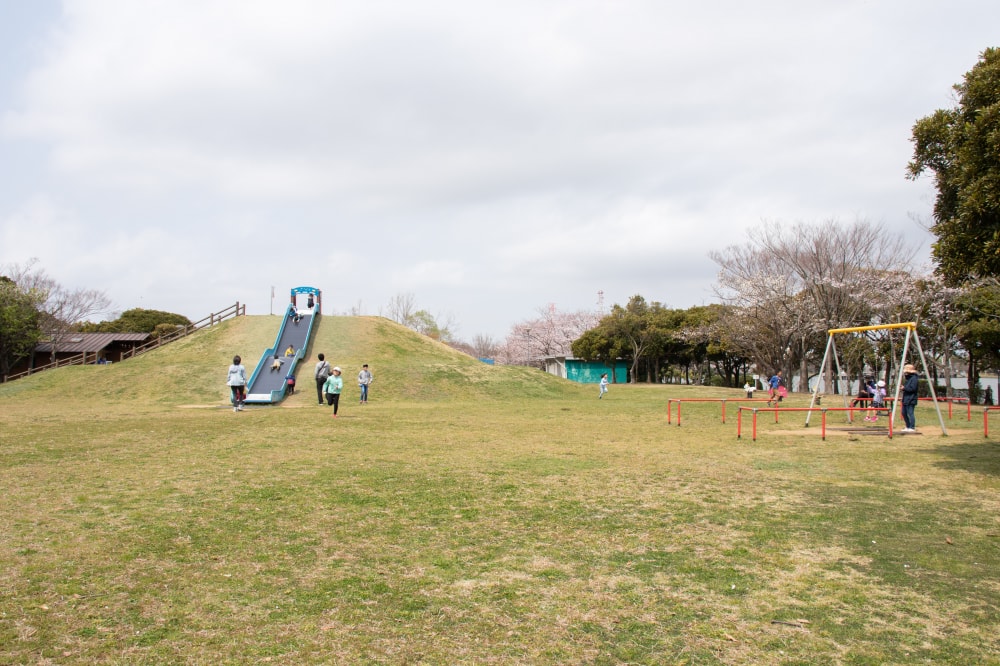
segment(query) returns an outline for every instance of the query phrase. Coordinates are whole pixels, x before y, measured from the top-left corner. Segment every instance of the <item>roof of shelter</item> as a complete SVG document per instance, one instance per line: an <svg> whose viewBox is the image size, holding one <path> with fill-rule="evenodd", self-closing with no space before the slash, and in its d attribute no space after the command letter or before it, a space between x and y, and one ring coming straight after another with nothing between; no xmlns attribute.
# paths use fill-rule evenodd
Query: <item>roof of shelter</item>
<svg viewBox="0 0 1000 666"><path fill-rule="evenodd" d="M117 342L126 342L137 343L145 341L150 337L150 333L73 333L58 341L56 348L58 352L75 353L83 353L98 352ZM35 352L52 352L52 341L46 341L37 344Z"/></svg>

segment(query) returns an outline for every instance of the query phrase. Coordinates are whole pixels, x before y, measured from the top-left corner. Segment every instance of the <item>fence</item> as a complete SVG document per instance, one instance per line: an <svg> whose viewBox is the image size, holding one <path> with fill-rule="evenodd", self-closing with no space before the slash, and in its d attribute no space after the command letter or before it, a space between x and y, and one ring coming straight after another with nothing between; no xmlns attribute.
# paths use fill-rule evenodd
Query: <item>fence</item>
<svg viewBox="0 0 1000 666"><path fill-rule="evenodd" d="M238 301L234 304L217 313L212 313L204 318L190 325L180 326L174 331L160 336L146 343L124 351L121 356L122 360L135 357L193 333L201 329L215 325L227 319L239 316L245 316L245 304L241 305ZM74 356L57 360L45 365L32 368L16 374L8 375L3 381L10 381L39 372L60 367L85 364L88 357L93 354L85 352Z"/></svg>

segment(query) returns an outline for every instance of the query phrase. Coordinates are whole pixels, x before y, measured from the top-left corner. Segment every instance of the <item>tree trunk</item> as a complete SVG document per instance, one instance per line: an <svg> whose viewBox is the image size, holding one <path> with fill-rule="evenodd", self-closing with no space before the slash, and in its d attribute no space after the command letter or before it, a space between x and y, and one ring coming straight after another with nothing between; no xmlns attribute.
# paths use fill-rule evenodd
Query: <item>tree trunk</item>
<svg viewBox="0 0 1000 666"><path fill-rule="evenodd" d="M944 342L943 357L946 386L945 389L947 398L953 396L952 378L951 363L952 365L950 348L951 346L948 342L947 329L942 337Z"/></svg>
<svg viewBox="0 0 1000 666"><path fill-rule="evenodd" d="M799 392L809 392L808 381L807 352L807 342L804 336L801 340L799 371Z"/></svg>

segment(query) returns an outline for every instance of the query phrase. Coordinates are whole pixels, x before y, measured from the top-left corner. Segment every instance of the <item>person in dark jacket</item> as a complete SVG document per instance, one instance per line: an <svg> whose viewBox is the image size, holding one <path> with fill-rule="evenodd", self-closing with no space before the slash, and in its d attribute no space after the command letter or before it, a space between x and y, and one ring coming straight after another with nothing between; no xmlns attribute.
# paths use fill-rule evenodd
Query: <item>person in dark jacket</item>
<svg viewBox="0 0 1000 666"><path fill-rule="evenodd" d="M324 385L331 373L331 368L323 353L318 354L318 361L315 367L314 375L316 383L318 399L318 404L323 406L323 395Z"/></svg>
<svg viewBox="0 0 1000 666"><path fill-rule="evenodd" d="M915 423L915 408L918 402L918 392L919 376L915 367L911 364L906 364L903 369L903 375L904 379L902 389L902 413L906 427L900 432L909 433L916 432Z"/></svg>

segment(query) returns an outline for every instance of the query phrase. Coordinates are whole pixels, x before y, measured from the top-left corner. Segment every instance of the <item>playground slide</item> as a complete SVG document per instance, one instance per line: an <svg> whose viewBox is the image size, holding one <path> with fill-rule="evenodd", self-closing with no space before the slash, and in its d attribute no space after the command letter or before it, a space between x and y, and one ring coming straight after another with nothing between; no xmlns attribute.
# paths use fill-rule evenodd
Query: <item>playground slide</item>
<svg viewBox="0 0 1000 666"><path fill-rule="evenodd" d="M284 316L274 346L265 350L249 382L246 403L277 404L285 397L286 376L291 375L296 376L297 366L304 357L312 334L315 317L313 313L309 311L302 313L297 323L288 311ZM277 370L272 369L275 353L281 362L281 367ZM285 352L290 345L294 350L294 356L285 356Z"/></svg>

